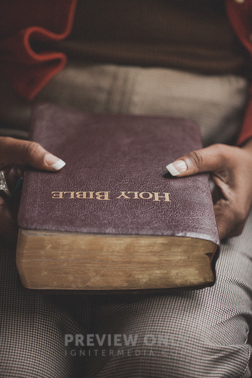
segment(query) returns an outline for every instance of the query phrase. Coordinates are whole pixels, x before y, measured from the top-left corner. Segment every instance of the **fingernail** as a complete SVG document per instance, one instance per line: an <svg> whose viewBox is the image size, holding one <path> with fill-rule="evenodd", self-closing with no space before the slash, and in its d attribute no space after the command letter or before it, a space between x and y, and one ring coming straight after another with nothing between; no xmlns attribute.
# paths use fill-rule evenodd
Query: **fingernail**
<svg viewBox="0 0 252 378"><path fill-rule="evenodd" d="M172 174L170 175L176 176L186 171L187 170L187 166L185 162L182 160L178 160L173 163L170 163L170 164L166 166L167 170Z"/></svg>
<svg viewBox="0 0 252 378"><path fill-rule="evenodd" d="M48 165L55 170L59 170L65 166L67 164L64 161L51 154L46 154L44 158L44 162Z"/></svg>

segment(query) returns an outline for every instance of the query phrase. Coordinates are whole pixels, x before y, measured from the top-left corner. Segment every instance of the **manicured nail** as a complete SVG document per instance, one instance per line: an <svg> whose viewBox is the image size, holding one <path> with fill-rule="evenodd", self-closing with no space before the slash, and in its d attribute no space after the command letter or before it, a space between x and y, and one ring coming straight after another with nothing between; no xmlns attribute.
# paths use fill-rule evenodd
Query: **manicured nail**
<svg viewBox="0 0 252 378"><path fill-rule="evenodd" d="M51 154L46 154L44 158L45 163L55 170L59 170L65 166L67 164L64 161Z"/></svg>
<svg viewBox="0 0 252 378"><path fill-rule="evenodd" d="M179 175L187 170L187 166L185 162L182 160L178 160L173 163L170 163L170 164L166 166L167 170L170 172L172 176L175 176Z"/></svg>

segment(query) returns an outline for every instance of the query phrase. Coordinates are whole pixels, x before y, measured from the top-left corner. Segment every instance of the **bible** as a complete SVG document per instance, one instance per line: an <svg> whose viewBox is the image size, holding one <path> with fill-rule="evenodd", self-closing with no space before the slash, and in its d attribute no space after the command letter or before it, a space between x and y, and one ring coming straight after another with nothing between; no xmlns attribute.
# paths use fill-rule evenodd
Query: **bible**
<svg viewBox="0 0 252 378"><path fill-rule="evenodd" d="M58 172L46 172L30 168L25 171L18 218L19 232L16 258L20 278L26 288L47 290L81 290L92 293L163 290L181 288L199 288L212 285L215 280L214 257L219 245L219 239L213 207L208 175L204 174L181 178L173 177L166 171L166 165L183 155L201 147L199 128L194 122L182 119L164 117L114 114L90 114L45 103L37 103L32 110L30 139L39 143L46 149L66 162L66 166Z"/></svg>

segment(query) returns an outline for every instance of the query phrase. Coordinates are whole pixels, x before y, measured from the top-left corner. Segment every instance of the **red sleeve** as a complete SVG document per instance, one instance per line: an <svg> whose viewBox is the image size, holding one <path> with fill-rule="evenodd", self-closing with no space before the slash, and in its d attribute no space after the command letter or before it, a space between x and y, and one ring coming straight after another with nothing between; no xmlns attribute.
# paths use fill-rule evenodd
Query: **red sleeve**
<svg viewBox="0 0 252 378"><path fill-rule="evenodd" d="M32 100L36 95L49 80L63 68L66 62L66 57L63 53L57 52L47 52L37 53L31 48L33 41L61 40L68 36L71 31L77 0L10 0L6 1L1 1L0 10L0 74L4 76L10 83L13 88L27 99Z"/></svg>
<svg viewBox="0 0 252 378"><path fill-rule="evenodd" d="M252 59L252 0L246 0L242 3L238 3L233 0L226 0L227 12L231 23L237 35L249 52ZM248 139L252 137L252 85L250 86L248 102L243 124L237 143L237 145L241 145Z"/></svg>

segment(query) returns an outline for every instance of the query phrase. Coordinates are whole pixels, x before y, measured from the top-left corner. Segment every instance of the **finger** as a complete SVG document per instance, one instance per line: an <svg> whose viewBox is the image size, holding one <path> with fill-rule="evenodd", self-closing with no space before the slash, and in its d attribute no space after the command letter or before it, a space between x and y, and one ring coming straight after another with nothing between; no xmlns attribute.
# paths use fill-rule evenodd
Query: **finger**
<svg viewBox="0 0 252 378"><path fill-rule="evenodd" d="M46 170L56 171L60 169L65 165L64 161L53 155L44 149L42 146L35 142L20 140L14 138L4 137L0 137L0 170L7 166L14 165L23 165L28 164L36 168Z"/></svg>
<svg viewBox="0 0 252 378"><path fill-rule="evenodd" d="M17 239L18 228L17 224L8 207L2 197L0 197L0 238L6 242L10 244L15 244Z"/></svg>
<svg viewBox="0 0 252 378"><path fill-rule="evenodd" d="M244 214L242 211L238 211L237 208L228 201L224 199L220 199L215 203L214 208L217 226L219 234L220 240L224 238L228 238L236 236L239 236L242 232L245 225L248 214Z"/></svg>
<svg viewBox="0 0 252 378"><path fill-rule="evenodd" d="M216 144L209 147L194 151L182 157L171 163L167 167L168 171L174 176L186 176L195 174L201 172L206 172L215 171L222 167L224 158L226 160L227 153L229 153L229 147L224 145Z"/></svg>
<svg viewBox="0 0 252 378"><path fill-rule="evenodd" d="M227 235L231 230L232 227L233 229L233 217L230 211L229 212L229 207L226 200L222 199L219 199L214 206L215 216L218 230L220 239L221 240L227 236ZM232 225L230 228L231 223Z"/></svg>
<svg viewBox="0 0 252 378"><path fill-rule="evenodd" d="M235 237L241 235L243 231L246 221L243 222L243 223L238 226L237 226L224 237L228 238Z"/></svg>

